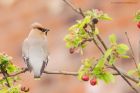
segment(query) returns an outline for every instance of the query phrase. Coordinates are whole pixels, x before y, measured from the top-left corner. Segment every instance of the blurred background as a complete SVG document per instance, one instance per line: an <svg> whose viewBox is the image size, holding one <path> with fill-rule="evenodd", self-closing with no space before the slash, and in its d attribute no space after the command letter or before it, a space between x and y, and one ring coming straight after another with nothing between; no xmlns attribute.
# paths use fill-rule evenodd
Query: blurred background
<svg viewBox="0 0 140 93"><path fill-rule="evenodd" d="M78 71L81 64L80 60L89 57L97 57L101 54L93 44L89 45L84 51L84 55L74 54L70 54L68 49L65 47L65 43L63 39L68 32L67 28L74 24L76 19L81 19L81 16L73 11L72 9L61 0L0 0L0 52L4 52L13 57L13 60L15 64L21 67L25 67L24 63L21 56L21 46L23 41L30 31L32 23L37 22L41 23L43 26L47 27L51 30L48 34L49 48L50 56L50 60L48 65L46 69L50 71L62 70L65 71ZM129 37L135 52L136 58L137 56L138 46L138 42L140 38L140 29L138 29L136 25L137 23L133 21L134 16L136 11L140 8L140 0L70 0L75 6L80 7L84 10L91 9L99 9L109 14L114 20L106 22L99 21L98 25L102 38L104 38L104 41L108 43L108 35L115 33L118 37L118 42L124 42L128 44L124 32L128 32ZM98 85L94 86L90 86L89 82L85 82L79 81L76 77L72 76L54 75L48 75L44 74L39 82L33 79L33 75L28 72L21 75L22 81L20 82L22 85L30 88L30 93L134 93L131 89L121 77L116 77L116 82L108 85L101 81L98 82ZM133 62L131 60L121 60L117 65L121 67L126 70L133 68L134 66ZM117 2L127 2L125 3L115 3Z"/></svg>

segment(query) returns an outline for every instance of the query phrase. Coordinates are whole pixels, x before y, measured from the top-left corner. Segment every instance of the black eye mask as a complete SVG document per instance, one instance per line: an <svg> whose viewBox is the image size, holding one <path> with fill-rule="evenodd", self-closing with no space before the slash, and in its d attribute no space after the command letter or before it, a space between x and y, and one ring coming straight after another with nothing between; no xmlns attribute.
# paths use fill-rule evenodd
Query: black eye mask
<svg viewBox="0 0 140 93"><path fill-rule="evenodd" d="M37 29L43 32L47 33L49 30L50 29L45 28L37 27Z"/></svg>

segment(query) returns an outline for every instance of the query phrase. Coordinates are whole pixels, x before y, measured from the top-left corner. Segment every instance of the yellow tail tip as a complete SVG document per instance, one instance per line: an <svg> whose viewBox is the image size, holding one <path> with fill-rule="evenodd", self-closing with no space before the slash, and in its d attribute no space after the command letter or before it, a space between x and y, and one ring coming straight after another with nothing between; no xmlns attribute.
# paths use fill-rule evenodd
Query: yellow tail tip
<svg viewBox="0 0 140 93"><path fill-rule="evenodd" d="M34 80L41 80L41 78L34 78Z"/></svg>
<svg viewBox="0 0 140 93"><path fill-rule="evenodd" d="M40 80L41 79L40 76L34 76L34 80Z"/></svg>

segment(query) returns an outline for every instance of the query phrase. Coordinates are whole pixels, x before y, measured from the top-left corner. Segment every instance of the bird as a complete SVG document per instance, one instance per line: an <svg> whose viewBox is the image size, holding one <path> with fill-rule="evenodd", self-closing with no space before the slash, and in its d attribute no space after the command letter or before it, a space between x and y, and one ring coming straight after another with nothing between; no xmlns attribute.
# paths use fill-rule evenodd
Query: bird
<svg viewBox="0 0 140 93"><path fill-rule="evenodd" d="M44 70L48 63L48 58L49 52L48 54L47 39L47 34L49 30L50 32L50 30L44 27L39 23L36 22L32 24L31 27L31 31L30 31L28 36L26 36L28 37L24 39L22 46L22 56L27 66L27 69L31 72L33 72L34 76L35 79L40 78L42 74L44 71Z"/></svg>

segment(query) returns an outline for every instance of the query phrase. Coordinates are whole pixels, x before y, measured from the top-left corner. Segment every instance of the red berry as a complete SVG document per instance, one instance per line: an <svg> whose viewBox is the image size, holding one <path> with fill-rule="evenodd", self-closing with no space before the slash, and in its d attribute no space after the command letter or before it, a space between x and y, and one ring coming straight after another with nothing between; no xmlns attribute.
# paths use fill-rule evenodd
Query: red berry
<svg viewBox="0 0 140 93"><path fill-rule="evenodd" d="M88 75L84 75L83 77L82 75L82 80L84 81L88 81L89 80L89 76Z"/></svg>
<svg viewBox="0 0 140 93"><path fill-rule="evenodd" d="M73 54L75 52L75 48L70 48L69 50L70 54Z"/></svg>
<svg viewBox="0 0 140 93"><path fill-rule="evenodd" d="M140 22L138 22L137 26L140 30Z"/></svg>
<svg viewBox="0 0 140 93"><path fill-rule="evenodd" d="M90 80L90 84L94 86L95 85L97 84L97 80L95 78Z"/></svg>
<svg viewBox="0 0 140 93"><path fill-rule="evenodd" d="M21 87L21 91L28 92L29 92L29 88L23 87Z"/></svg>

